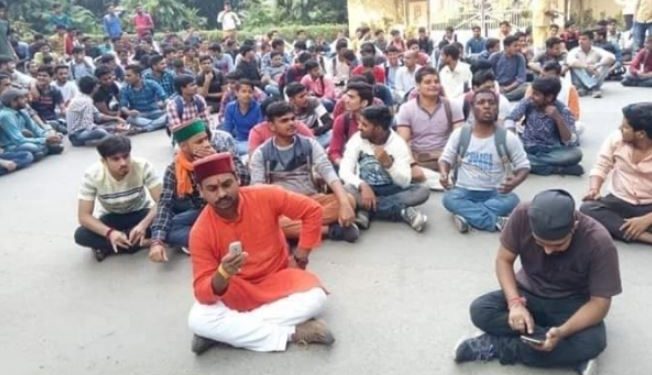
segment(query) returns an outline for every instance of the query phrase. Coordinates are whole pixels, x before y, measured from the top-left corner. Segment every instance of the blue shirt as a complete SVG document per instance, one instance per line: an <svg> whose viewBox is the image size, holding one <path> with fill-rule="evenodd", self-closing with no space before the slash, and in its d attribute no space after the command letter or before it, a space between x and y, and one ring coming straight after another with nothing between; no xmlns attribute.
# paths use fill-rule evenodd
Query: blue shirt
<svg viewBox="0 0 652 375"><path fill-rule="evenodd" d="M26 143L32 143L42 145L46 144L45 131L36 125L26 113L22 111L18 111L4 106L0 111L0 147L9 150ZM23 130L29 130L35 136L32 138L25 137L22 133Z"/></svg>
<svg viewBox="0 0 652 375"><path fill-rule="evenodd" d="M564 145L562 141L555 121L536 106L531 98L522 99L505 120L519 121L525 116L525 127L521 138L526 149L535 147L552 148ZM555 106L561 115L571 134L575 134L575 120L568 107L559 101L555 101Z"/></svg>
<svg viewBox="0 0 652 375"><path fill-rule="evenodd" d="M120 97L120 107L136 110L140 112L150 112L159 110L158 102L166 99L166 95L164 90L157 82L146 79L142 79L142 88L136 89L131 85L127 85L122 89Z"/></svg>
<svg viewBox="0 0 652 375"><path fill-rule="evenodd" d="M174 75L167 70L164 70L160 77L157 77L151 69L143 74L143 78L157 82L161 86L165 92L167 97L169 97L175 94L174 81Z"/></svg>
<svg viewBox="0 0 652 375"><path fill-rule="evenodd" d="M489 61L492 65L497 82L502 86L506 86L511 84L516 81L520 84L526 82L526 62L524 56L519 53L509 57L503 52L496 52L489 57Z"/></svg>
<svg viewBox="0 0 652 375"><path fill-rule="evenodd" d="M484 38L480 37L481 38L472 38L467 41L465 49L467 55L470 54L478 54L485 50L485 47L486 41Z"/></svg>
<svg viewBox="0 0 652 375"><path fill-rule="evenodd" d="M112 39L120 37L122 33L121 23L120 19L117 15L113 14L108 14L103 17L103 24L105 33Z"/></svg>
<svg viewBox="0 0 652 375"><path fill-rule="evenodd" d="M241 113L239 103L237 100L230 103L226 106L225 115L223 126L223 130L233 135L237 141L248 141L249 133L252 128L263 120L262 114L259 103L252 99L249 106L249 110L244 114Z"/></svg>

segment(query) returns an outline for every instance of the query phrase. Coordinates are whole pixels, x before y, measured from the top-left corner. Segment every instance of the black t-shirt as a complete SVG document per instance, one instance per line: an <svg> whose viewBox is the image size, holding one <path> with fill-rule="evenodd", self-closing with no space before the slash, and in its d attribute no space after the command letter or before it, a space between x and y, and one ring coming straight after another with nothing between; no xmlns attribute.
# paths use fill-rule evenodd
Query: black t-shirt
<svg viewBox="0 0 652 375"><path fill-rule="evenodd" d="M607 298L617 295L622 291L617 250L609 233L603 226L593 219L577 211L578 224L568 250L547 255L542 247L537 244L533 236L528 216L529 203L522 203L513 212L501 235L502 246L520 257L522 268L516 275L517 282L520 287L538 296L546 298L563 298L573 296L590 296Z"/></svg>
<svg viewBox="0 0 652 375"><path fill-rule="evenodd" d="M50 86L47 90L42 89L38 87L39 94L39 98L31 102L31 106L38 114L43 120L48 121L57 119L56 110L55 112L57 106L64 102L62 94L59 89Z"/></svg>
<svg viewBox="0 0 652 375"><path fill-rule="evenodd" d="M93 97L93 101L96 103L104 102L108 106L114 99L119 102L119 92L120 94L119 86L114 82L113 84L107 87L100 85L97 91Z"/></svg>
<svg viewBox="0 0 652 375"><path fill-rule="evenodd" d="M222 88L226 83L223 74L219 71L213 68L213 78L210 83L209 90L209 94L213 94L222 92ZM205 74L202 72L197 76L196 81L197 85L201 87L205 82ZM206 101L209 102L219 103L221 99L211 98L205 98Z"/></svg>

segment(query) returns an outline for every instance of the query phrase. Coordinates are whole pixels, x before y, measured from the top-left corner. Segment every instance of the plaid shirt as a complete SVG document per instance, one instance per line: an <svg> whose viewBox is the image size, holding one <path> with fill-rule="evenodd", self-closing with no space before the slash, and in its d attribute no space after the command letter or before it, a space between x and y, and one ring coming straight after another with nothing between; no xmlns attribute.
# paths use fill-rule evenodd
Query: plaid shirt
<svg viewBox="0 0 652 375"><path fill-rule="evenodd" d="M168 120L168 125L170 129L174 129L189 121L199 118L204 121L207 125L209 124L208 111L207 105L202 96L195 95L191 103L185 102L184 97L176 96L172 97L168 103L166 109ZM182 100L182 114L180 118L177 105L179 100ZM203 103L204 112L199 113L197 102Z"/></svg>
<svg viewBox="0 0 652 375"><path fill-rule="evenodd" d="M192 193L188 196L179 197L176 190L177 186L177 179L175 173L175 164L173 163L166 168L163 181L163 187L160 199L158 203L157 213L152 225L152 240L157 240L165 242L172 225L172 219L176 214L193 209L200 209L204 207L205 201L200 197L194 175L191 174L192 182ZM237 173L240 179L240 185L244 186L249 184L250 179L248 170L237 156L235 152L235 142L231 135L225 132L218 130L214 132L211 142L217 152L230 152L233 156L235 163Z"/></svg>
<svg viewBox="0 0 652 375"><path fill-rule="evenodd" d="M143 74L143 78L151 80L157 82L164 90L168 98L175 94L174 81L174 76L168 70L164 70L161 75L160 78L154 75L153 71L149 70Z"/></svg>

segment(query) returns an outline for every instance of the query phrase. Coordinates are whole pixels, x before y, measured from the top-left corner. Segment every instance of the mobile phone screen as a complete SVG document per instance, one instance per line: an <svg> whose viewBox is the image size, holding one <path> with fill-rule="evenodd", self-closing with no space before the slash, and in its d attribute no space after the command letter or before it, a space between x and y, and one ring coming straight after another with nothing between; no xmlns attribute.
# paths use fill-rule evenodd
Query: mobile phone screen
<svg viewBox="0 0 652 375"><path fill-rule="evenodd" d="M520 335L521 340L527 343L529 343L537 345L543 345L543 344L545 341L545 339L539 337L535 337L522 335L521 337Z"/></svg>

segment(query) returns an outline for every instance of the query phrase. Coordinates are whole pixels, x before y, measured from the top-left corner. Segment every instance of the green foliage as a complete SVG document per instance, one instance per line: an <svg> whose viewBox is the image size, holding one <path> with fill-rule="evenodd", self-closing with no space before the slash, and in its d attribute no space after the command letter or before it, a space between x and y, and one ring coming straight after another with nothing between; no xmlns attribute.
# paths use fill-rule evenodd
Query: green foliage
<svg viewBox="0 0 652 375"><path fill-rule="evenodd" d="M180 31L184 29L187 24L197 27L203 27L206 23L206 18L199 16L197 9L185 5L177 0L125 0L120 4L126 8L126 15L131 16L138 5L142 6L143 9L151 14L156 27L156 31ZM123 22L123 26L127 26L128 31L132 26L131 22Z"/></svg>
<svg viewBox="0 0 652 375"><path fill-rule="evenodd" d="M327 1L319 0L275 0L275 7L273 2L262 0L252 0L247 2L243 12L244 23L255 27L265 25L296 24L308 25L330 23L344 23L347 19L347 0L331 0Z"/></svg>
<svg viewBox="0 0 652 375"><path fill-rule="evenodd" d="M275 27L263 27L249 28L238 32L238 39L242 40L247 39L252 39L264 35L273 30L278 31L283 38L289 41L294 41L297 31L301 30L305 30L308 35L308 37L314 40L317 37L323 37L327 40L333 40L337 35L338 31L347 30L348 26L345 24L323 24L321 25L310 25L306 26L298 25L289 25L273 28ZM222 41L222 34L221 30L211 30L209 31L199 31L198 33L202 39L206 38L211 41Z"/></svg>

